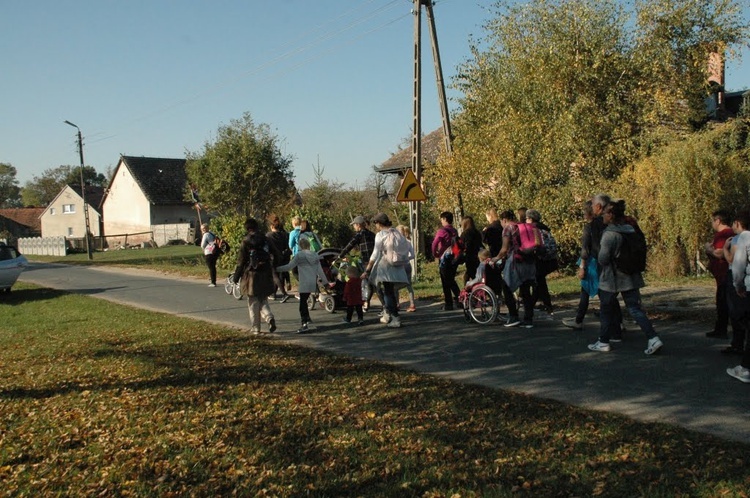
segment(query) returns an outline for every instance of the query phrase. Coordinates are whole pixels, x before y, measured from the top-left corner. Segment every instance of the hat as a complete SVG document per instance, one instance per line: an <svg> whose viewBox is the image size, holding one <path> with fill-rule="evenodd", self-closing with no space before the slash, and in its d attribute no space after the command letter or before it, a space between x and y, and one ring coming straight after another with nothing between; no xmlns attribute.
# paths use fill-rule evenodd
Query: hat
<svg viewBox="0 0 750 498"><path fill-rule="evenodd" d="M377 223L385 226L389 226L392 224L391 223L387 215L387 214L381 212L381 213L376 214L372 219L372 223Z"/></svg>
<svg viewBox="0 0 750 498"><path fill-rule="evenodd" d="M357 224L362 225L366 224L366 219L362 216L356 216L351 223L351 225Z"/></svg>
<svg viewBox="0 0 750 498"><path fill-rule="evenodd" d="M541 216L539 212L537 210L533 209L528 209L526 212L526 217L527 219L531 219L535 222L537 222L541 221Z"/></svg>

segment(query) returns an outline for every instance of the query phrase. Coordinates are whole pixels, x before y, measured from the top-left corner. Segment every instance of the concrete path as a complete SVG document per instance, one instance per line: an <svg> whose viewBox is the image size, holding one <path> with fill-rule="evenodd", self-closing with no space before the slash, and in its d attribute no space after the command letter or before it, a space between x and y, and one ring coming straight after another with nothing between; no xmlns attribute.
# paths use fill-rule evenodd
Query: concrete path
<svg viewBox="0 0 750 498"><path fill-rule="evenodd" d="M298 301L292 299L284 304L271 302L279 328L273 339L355 357L381 361L461 381L520 392L599 410L621 413L642 421L654 421L677 425L750 444L750 386L729 377L724 370L739 363L739 356L726 357L718 352L727 343L706 338L704 328L689 322L656 322L655 326L666 347L652 358L644 355L646 340L640 331L628 331L622 344L615 344L611 353L590 353L585 346L597 339L598 323L593 320L582 332L564 328L560 319L572 316L572 307L556 312L553 320L537 320L533 329L504 328L498 324L483 326L466 323L460 311L440 312L438 303L418 303L417 313L402 313L403 328L389 329L378 323L375 313L365 314L366 326L358 327L342 323L344 309L332 314L320 309L312 311L312 319L320 329L314 334L298 335L293 333L299 326ZM226 295L222 285L209 289L204 281L166 276L150 271L32 263L19 280L143 308L248 329L247 304Z"/></svg>

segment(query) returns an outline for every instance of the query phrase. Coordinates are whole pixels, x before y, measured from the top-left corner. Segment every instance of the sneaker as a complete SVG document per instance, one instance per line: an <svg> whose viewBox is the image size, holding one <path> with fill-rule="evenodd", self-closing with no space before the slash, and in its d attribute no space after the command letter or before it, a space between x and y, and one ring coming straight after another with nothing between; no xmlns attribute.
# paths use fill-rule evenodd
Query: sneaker
<svg viewBox="0 0 750 498"><path fill-rule="evenodd" d="M533 328L533 323L530 321L524 321L526 320L520 322L520 328L529 329Z"/></svg>
<svg viewBox="0 0 750 498"><path fill-rule="evenodd" d="M305 324L302 324L301 328L296 331L297 334L304 334L309 332L310 330L308 327L307 323L303 323Z"/></svg>
<svg viewBox="0 0 750 498"><path fill-rule="evenodd" d="M316 330L316 326L311 322L307 322L306 324L307 328L308 331L312 331Z"/></svg>
<svg viewBox="0 0 750 498"><path fill-rule="evenodd" d="M647 348L644 352L648 355L651 355L657 352L663 345L662 341L660 340L658 336L656 336L648 340Z"/></svg>
<svg viewBox="0 0 750 498"><path fill-rule="evenodd" d="M280 301L282 304L287 302L291 297L291 295L289 294L285 294L281 299Z"/></svg>
<svg viewBox="0 0 750 498"><path fill-rule="evenodd" d="M269 333L272 333L276 331L277 329L275 318L271 318L269 321Z"/></svg>
<svg viewBox="0 0 750 498"><path fill-rule="evenodd" d="M582 322L578 322L573 318L566 318L562 320L563 325L572 329L577 330L581 330L582 328Z"/></svg>
<svg viewBox="0 0 750 498"><path fill-rule="evenodd" d="M217 286L216 285L215 283L212 283L208 284L208 287L212 288Z"/></svg>
<svg viewBox="0 0 750 498"><path fill-rule="evenodd" d="M727 374L739 380L744 383L750 383L750 369L745 368L741 365L737 365L736 367L726 369Z"/></svg>
<svg viewBox="0 0 750 498"><path fill-rule="evenodd" d="M359 320L361 321L358 321L357 325L359 326L363 326L364 325L364 321L363 320Z"/></svg>
<svg viewBox="0 0 750 498"><path fill-rule="evenodd" d="M391 318L390 322L387 323L387 327L392 328L400 328L401 324L400 317L396 316L395 316Z"/></svg>
<svg viewBox="0 0 750 498"><path fill-rule="evenodd" d="M388 313L384 313L382 317L381 315L380 322L381 323L386 324L390 322L391 321L391 317Z"/></svg>
<svg viewBox="0 0 750 498"><path fill-rule="evenodd" d="M522 323L521 322L518 317L509 316L507 321L504 325L504 327L514 327L518 326Z"/></svg>
<svg viewBox="0 0 750 498"><path fill-rule="evenodd" d="M603 352L610 352L611 349L609 343L604 343L600 341L595 342L597 343L590 344L588 345L588 349L592 351Z"/></svg>
<svg viewBox="0 0 750 498"><path fill-rule="evenodd" d="M710 338L727 339L729 335L725 332L718 332L714 330L711 331L706 333L705 335Z"/></svg>

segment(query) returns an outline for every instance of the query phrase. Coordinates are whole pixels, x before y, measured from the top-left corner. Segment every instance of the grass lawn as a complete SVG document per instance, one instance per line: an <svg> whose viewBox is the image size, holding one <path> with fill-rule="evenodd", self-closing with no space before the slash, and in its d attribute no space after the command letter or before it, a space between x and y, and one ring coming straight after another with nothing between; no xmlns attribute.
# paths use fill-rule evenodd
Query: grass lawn
<svg viewBox="0 0 750 498"><path fill-rule="evenodd" d="M745 496L750 486L750 446L665 425L637 423L625 417L589 411L523 395L456 383L377 363L358 361L264 340L250 340L244 332L20 283L0 301L0 496L215 496L219 495L340 497L345 496L485 497L506 496Z"/></svg>

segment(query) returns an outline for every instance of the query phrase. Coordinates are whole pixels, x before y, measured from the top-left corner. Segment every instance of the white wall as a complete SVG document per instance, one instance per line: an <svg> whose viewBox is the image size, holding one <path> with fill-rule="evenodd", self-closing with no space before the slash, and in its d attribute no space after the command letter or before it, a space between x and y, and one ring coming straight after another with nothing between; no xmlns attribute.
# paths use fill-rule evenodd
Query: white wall
<svg viewBox="0 0 750 498"><path fill-rule="evenodd" d="M85 217L83 209L83 199L72 189L67 185L51 204L46 208L41 217L42 237L56 237L61 236L66 237L81 238L85 237ZM101 216L92 206L88 205L90 231L95 236L99 236L100 222ZM63 213L63 205L73 204L75 213ZM68 228L72 228L72 233L69 233Z"/></svg>
<svg viewBox="0 0 750 498"><path fill-rule="evenodd" d="M112 180L102 208L104 215L104 232L110 246L119 242L119 238L110 238L114 235L151 231L150 205L145 196L125 165L121 164ZM147 241L151 239L150 234L128 237L128 244L136 244L142 241Z"/></svg>

